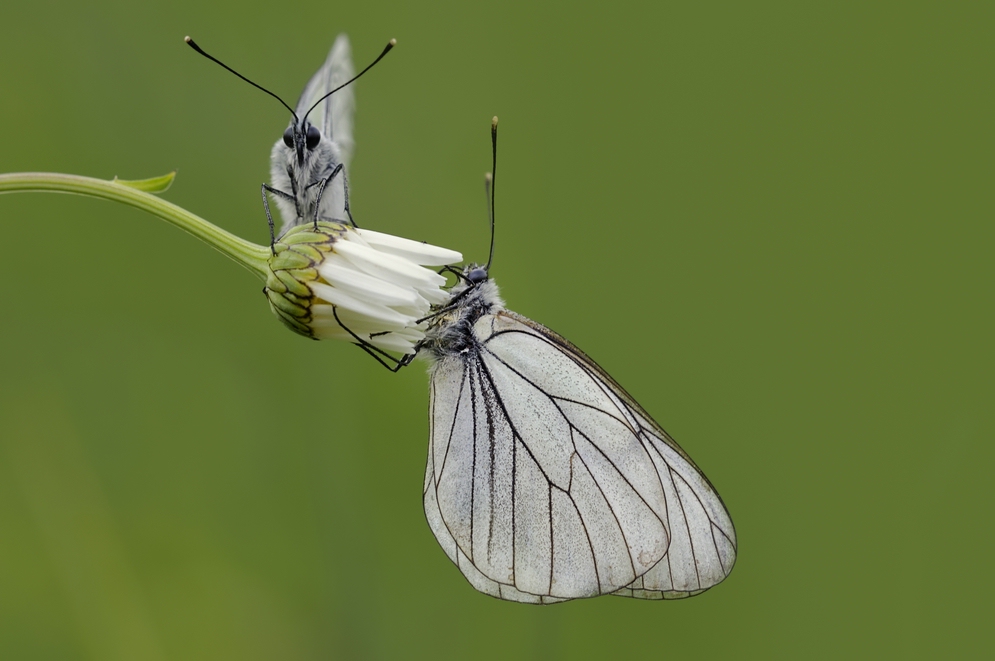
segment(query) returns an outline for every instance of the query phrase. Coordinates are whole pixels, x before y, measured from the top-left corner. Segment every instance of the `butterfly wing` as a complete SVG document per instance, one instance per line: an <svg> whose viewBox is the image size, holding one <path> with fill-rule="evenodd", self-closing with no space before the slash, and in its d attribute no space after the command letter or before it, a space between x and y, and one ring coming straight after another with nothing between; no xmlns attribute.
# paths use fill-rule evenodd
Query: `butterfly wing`
<svg viewBox="0 0 995 661"><path fill-rule="evenodd" d="M309 121L321 130L323 137L328 138L337 146L341 162L348 168L355 146L353 135L353 122L355 107L355 97L354 88L350 85L323 99L308 115ZM301 118L320 99L331 91L350 80L354 75L349 38L344 34L340 34L336 39L324 64L312 77L304 89L297 104L296 112Z"/></svg>
<svg viewBox="0 0 995 661"><path fill-rule="evenodd" d="M736 559L737 543L734 525L717 491L689 456L609 374L565 338L531 320L508 312L569 354L574 362L591 380L600 384L610 396L619 413L623 412L650 455L666 496L670 544L666 556L650 570L613 594L650 599L673 599L696 595L722 581L731 571Z"/></svg>
<svg viewBox="0 0 995 661"><path fill-rule="evenodd" d="M735 532L718 495L686 455L607 374L568 341L544 327L508 310L483 316L474 326L474 349L440 359L432 376L431 436L424 496L426 516L439 542L475 588L493 596L523 602L542 603L614 593L650 598L704 590L720 581L731 569L735 554ZM688 565L684 549L693 551ZM666 559L675 552L673 568ZM654 569L667 562L667 571Z"/></svg>

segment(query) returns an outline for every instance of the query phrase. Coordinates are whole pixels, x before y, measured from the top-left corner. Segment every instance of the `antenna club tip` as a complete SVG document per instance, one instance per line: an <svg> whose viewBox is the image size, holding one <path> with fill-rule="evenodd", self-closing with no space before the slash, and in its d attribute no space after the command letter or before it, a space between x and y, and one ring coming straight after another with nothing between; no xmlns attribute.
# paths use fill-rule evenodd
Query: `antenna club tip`
<svg viewBox="0 0 995 661"><path fill-rule="evenodd" d="M397 45L397 39L395 38L393 38L388 42L391 47L393 47Z"/></svg>
<svg viewBox="0 0 995 661"><path fill-rule="evenodd" d="M184 42L190 44L188 43L192 43L192 39L189 35L184 37Z"/></svg>
<svg viewBox="0 0 995 661"><path fill-rule="evenodd" d="M496 128L498 124L498 120L499 121L497 116L493 116L491 121L492 127L492 128Z"/></svg>
<svg viewBox="0 0 995 661"><path fill-rule="evenodd" d="M493 179L493 175L491 172L487 172L486 174L485 172L485 183L490 183Z"/></svg>

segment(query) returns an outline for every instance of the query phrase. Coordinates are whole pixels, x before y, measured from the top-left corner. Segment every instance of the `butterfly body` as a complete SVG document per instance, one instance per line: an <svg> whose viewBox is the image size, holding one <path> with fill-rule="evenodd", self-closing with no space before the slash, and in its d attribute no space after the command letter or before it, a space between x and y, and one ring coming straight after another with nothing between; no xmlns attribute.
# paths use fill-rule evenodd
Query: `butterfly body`
<svg viewBox="0 0 995 661"><path fill-rule="evenodd" d="M285 233L290 227L314 221L317 210L317 221L332 222L347 221L345 207L344 165L340 150L335 143L323 136L317 146L313 149L290 147L281 139L273 148L271 155L271 187L287 195L276 194L275 199L284 221L280 234ZM309 127L294 126L293 141L299 143Z"/></svg>
<svg viewBox="0 0 995 661"><path fill-rule="evenodd" d="M736 532L718 494L690 458L606 372L566 339L538 323L505 308L495 283L472 267L464 270L464 282L453 288L450 306L432 320L420 352L431 359L430 445L424 487L425 514L436 538L475 588L495 597L529 603L547 603L611 593L652 599L677 598L697 594L726 578L736 559Z"/></svg>
<svg viewBox="0 0 995 661"><path fill-rule="evenodd" d="M331 222L348 221L348 188L345 171L354 150L353 125L355 98L352 85L326 95L354 77L348 38L343 34L337 38L324 64L311 78L301 95L290 123L283 136L276 141L271 152L271 185L266 188L272 193L283 219L280 236L290 227L317 220Z"/></svg>

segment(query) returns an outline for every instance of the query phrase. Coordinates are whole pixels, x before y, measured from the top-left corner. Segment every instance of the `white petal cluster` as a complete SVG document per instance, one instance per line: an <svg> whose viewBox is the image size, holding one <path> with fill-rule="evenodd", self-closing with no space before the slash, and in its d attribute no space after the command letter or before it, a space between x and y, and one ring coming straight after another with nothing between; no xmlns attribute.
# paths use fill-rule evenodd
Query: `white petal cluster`
<svg viewBox="0 0 995 661"><path fill-rule="evenodd" d="M319 277L306 283L314 297L310 306L311 319L308 326L316 339L339 339L355 342L354 338L336 319L362 339L381 349L406 353L410 353L424 336L425 323L416 323L430 312L431 306L445 304L449 299L449 293L442 288L446 283L446 278L425 266L437 267L462 262L461 253L443 248L365 229L349 228L334 243L316 267Z"/></svg>

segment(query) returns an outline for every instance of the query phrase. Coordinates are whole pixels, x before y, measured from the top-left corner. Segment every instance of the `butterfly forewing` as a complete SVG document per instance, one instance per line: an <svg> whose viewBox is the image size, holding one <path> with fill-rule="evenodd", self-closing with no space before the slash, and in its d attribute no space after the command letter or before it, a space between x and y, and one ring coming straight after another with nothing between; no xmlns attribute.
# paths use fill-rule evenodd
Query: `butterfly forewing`
<svg viewBox="0 0 995 661"><path fill-rule="evenodd" d="M432 434L425 497L426 514L432 530L450 556L475 588L498 598L535 603L549 603L560 599L599 594L592 551L577 508L567 492L551 485L505 411L504 399L496 392L488 368L480 362L453 358L439 362L433 379ZM457 389L438 387L443 383L462 383Z"/></svg>

